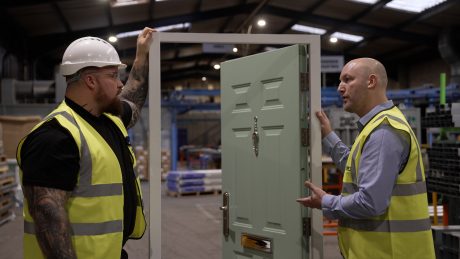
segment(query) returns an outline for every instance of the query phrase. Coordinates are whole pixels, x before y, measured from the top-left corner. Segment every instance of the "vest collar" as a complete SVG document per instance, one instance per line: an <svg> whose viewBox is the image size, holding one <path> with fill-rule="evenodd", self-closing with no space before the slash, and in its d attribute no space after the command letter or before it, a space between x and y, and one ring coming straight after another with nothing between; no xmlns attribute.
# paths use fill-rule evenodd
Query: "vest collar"
<svg viewBox="0 0 460 259"><path fill-rule="evenodd" d="M101 123L100 120L102 119L102 115L99 117L97 117L92 114L85 109L83 107L76 103L72 100L67 97L65 97L65 103L75 112L84 119L91 124L97 123Z"/></svg>
<svg viewBox="0 0 460 259"><path fill-rule="evenodd" d="M379 113L385 110L389 110L389 109L393 108L394 104L393 104L392 100L388 100L388 101L382 104L376 106L370 111L358 120L357 123L358 130L361 131L368 122Z"/></svg>

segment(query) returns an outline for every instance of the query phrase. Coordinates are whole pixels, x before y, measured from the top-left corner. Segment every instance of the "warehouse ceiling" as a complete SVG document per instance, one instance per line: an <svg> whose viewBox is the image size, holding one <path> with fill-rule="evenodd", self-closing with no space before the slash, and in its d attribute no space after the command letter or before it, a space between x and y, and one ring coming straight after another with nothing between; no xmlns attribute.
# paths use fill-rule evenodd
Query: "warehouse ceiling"
<svg viewBox="0 0 460 259"><path fill-rule="evenodd" d="M247 33L294 34L305 33L291 29L295 24L324 29L321 42L322 55L343 55L346 60L355 57L367 56L379 59L388 67L416 62L426 59L439 57L438 44L439 34L448 27L460 26L460 0L447 0L435 6L418 13L398 10L386 7L390 0L383 0L370 4L344 0L161 0L124 0L120 1L98 0L72 0L38 1L2 0L0 4L0 14L2 34L0 44L10 53L15 53L19 58L33 64L35 73L42 71L42 66L59 63L66 46L75 39L84 36L96 36L106 39L110 36L126 32L139 30L146 26L156 28L174 25L183 26L169 31L174 32L215 33ZM162 82L175 82L188 78L205 76L218 78L219 71L212 69L213 65L224 60L265 50L271 46L238 46L238 52L217 53L198 44L163 44L162 49ZM118 38L115 44L124 62L131 63L135 54L135 37ZM334 32L338 32L362 36L362 40L355 42L340 39L335 43L330 43L330 37ZM266 27L258 27L256 23L262 17L266 22ZM41 77L34 73L33 77Z"/></svg>

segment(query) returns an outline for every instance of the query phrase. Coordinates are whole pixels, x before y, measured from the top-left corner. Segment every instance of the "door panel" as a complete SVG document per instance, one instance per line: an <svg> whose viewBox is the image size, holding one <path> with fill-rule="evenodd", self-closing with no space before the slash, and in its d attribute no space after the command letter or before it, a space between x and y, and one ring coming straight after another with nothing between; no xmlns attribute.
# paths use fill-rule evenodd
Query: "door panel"
<svg viewBox="0 0 460 259"><path fill-rule="evenodd" d="M223 238L223 258L308 258L308 237L304 236L302 222L308 211L296 202L296 198L303 196L306 192L303 183L309 173L306 161L307 151L301 140L302 129L307 127L305 112L306 106L306 88L301 87L300 74L306 72L306 46L295 45L277 50L228 61L221 64L222 120L222 148L223 192L229 192L229 236Z"/></svg>

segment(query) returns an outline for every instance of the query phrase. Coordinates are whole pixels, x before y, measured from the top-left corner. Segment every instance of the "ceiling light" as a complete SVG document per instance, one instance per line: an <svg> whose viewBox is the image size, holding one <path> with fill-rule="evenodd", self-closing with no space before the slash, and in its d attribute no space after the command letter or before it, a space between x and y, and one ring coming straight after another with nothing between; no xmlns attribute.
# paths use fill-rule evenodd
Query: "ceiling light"
<svg viewBox="0 0 460 259"><path fill-rule="evenodd" d="M203 82L207 80L207 78L203 76L201 79Z"/></svg>
<svg viewBox="0 0 460 259"><path fill-rule="evenodd" d="M332 43L335 43L339 40L335 37L330 37L329 41Z"/></svg>
<svg viewBox="0 0 460 259"><path fill-rule="evenodd" d="M238 48L236 47L234 47L233 50L234 53L238 52Z"/></svg>
<svg viewBox="0 0 460 259"><path fill-rule="evenodd" d="M385 5L386 7L394 9L401 10L409 12L419 13L425 10L433 7L442 3L446 1L447 0L419 0L415 1L401 0L393 0Z"/></svg>
<svg viewBox="0 0 460 259"><path fill-rule="evenodd" d="M130 5L143 4L147 3L147 0L114 0L116 1L111 1L112 7L117 7L126 6Z"/></svg>
<svg viewBox="0 0 460 259"><path fill-rule="evenodd" d="M110 36L108 39L109 42L114 43L118 41L116 40L118 40L116 36Z"/></svg>
<svg viewBox="0 0 460 259"><path fill-rule="evenodd" d="M219 70L220 69L220 65L218 64L216 64L213 66L215 70Z"/></svg>
<svg viewBox="0 0 460 259"><path fill-rule="evenodd" d="M167 31L175 29L185 29L191 27L191 23L187 22L186 23L174 24L175 25L164 26L156 28L154 29L157 31Z"/></svg>
<svg viewBox="0 0 460 259"><path fill-rule="evenodd" d="M354 35L345 33L338 32L334 32L331 36L331 37L335 37L335 38L344 40L348 41L357 42L361 41L365 38L363 37L358 35Z"/></svg>
<svg viewBox="0 0 460 259"><path fill-rule="evenodd" d="M118 38L122 38L133 37L138 36L142 31L140 30L136 30L138 31L133 31L120 33L115 36Z"/></svg>
<svg viewBox="0 0 460 259"><path fill-rule="evenodd" d="M259 19L257 23L257 24L259 27L263 27L266 26L266 21L263 19Z"/></svg>
<svg viewBox="0 0 460 259"><path fill-rule="evenodd" d="M183 29L188 28L192 25L191 24L187 22L188 23L183 23L166 26L159 27L155 28L155 30L160 32L165 31L167 31L175 29ZM133 37L137 37L142 31L143 30L136 30L138 31L133 31L120 33L116 35L119 38Z"/></svg>
<svg viewBox="0 0 460 259"><path fill-rule="evenodd" d="M326 30L319 28L307 26L296 24L292 26L291 29L297 31L309 33L322 35L326 33Z"/></svg>
<svg viewBox="0 0 460 259"><path fill-rule="evenodd" d="M374 4L379 0L350 0L350 1L362 3L369 4Z"/></svg>
<svg viewBox="0 0 460 259"><path fill-rule="evenodd" d="M278 49L278 48L267 46L264 48L264 51L270 51Z"/></svg>
<svg viewBox="0 0 460 259"><path fill-rule="evenodd" d="M213 90L214 88L215 87L211 84L209 84L207 88L209 89L207 90Z"/></svg>

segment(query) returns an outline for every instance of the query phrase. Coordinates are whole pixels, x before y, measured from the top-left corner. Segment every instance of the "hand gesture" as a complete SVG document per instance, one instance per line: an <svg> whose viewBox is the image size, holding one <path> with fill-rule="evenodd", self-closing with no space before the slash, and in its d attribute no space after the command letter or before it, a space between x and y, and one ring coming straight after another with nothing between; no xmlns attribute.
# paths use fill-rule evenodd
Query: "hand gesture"
<svg viewBox="0 0 460 259"><path fill-rule="evenodd" d="M145 57L146 57L149 51L151 42L153 38L152 33L157 31L153 29L148 27L145 27L142 32L138 35L137 42L137 47L136 58Z"/></svg>
<svg viewBox="0 0 460 259"><path fill-rule="evenodd" d="M300 203L306 207L312 208L321 209L322 205L321 206L322 198L326 193L325 191L311 183L310 181L305 181L304 185L309 188L311 192L311 196L306 197L297 199L296 201Z"/></svg>
<svg viewBox="0 0 460 259"><path fill-rule="evenodd" d="M316 115L320 123L321 131L322 138L325 138L332 130L330 122L326 114L323 110L316 112Z"/></svg>

